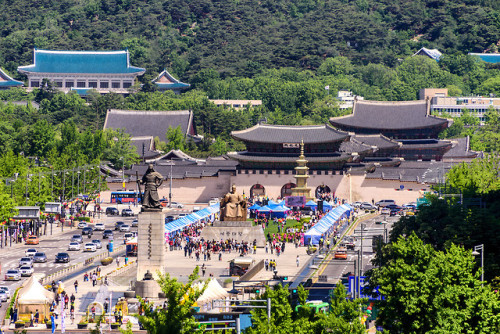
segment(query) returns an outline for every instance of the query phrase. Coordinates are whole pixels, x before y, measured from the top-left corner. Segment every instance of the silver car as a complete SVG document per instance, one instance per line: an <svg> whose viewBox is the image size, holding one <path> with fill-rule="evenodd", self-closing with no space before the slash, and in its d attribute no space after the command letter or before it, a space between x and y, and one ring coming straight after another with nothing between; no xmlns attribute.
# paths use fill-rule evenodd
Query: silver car
<svg viewBox="0 0 500 334"><path fill-rule="evenodd" d="M11 293L9 289L9 287L5 286L0 286L0 290L5 292L7 295L9 299L11 297Z"/></svg>
<svg viewBox="0 0 500 334"><path fill-rule="evenodd" d="M33 267L29 266L23 266L19 268L20 273L21 271L21 276L24 277L28 277L32 275L34 271Z"/></svg>
<svg viewBox="0 0 500 334"><path fill-rule="evenodd" d="M4 302L8 300L9 297L8 296L5 292L6 291L0 290L0 301Z"/></svg>
<svg viewBox="0 0 500 334"><path fill-rule="evenodd" d="M33 265L33 261L31 257L22 257L19 262L19 267L24 266L31 266Z"/></svg>

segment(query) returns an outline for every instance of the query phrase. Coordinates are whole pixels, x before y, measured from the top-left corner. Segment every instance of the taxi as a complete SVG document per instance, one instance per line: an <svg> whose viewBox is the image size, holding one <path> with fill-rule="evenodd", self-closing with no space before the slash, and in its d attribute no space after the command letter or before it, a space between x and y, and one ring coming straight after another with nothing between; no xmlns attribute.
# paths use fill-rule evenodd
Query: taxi
<svg viewBox="0 0 500 334"><path fill-rule="evenodd" d="M347 249L342 247L342 248L337 249L334 255L334 258L337 259L341 259L346 260L347 258Z"/></svg>
<svg viewBox="0 0 500 334"><path fill-rule="evenodd" d="M29 236L26 240L25 244L28 245L38 245L39 243L39 238L36 236Z"/></svg>

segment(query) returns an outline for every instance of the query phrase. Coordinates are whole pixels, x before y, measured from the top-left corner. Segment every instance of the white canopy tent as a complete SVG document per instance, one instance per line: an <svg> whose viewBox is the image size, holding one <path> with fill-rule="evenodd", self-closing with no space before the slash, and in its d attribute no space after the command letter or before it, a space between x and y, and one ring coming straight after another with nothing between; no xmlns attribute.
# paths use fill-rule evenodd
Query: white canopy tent
<svg viewBox="0 0 500 334"><path fill-rule="evenodd" d="M42 319L46 316L48 317L49 313L49 309L52 302L54 298L54 293L47 290L32 276L25 283L23 287L19 290L17 299L17 303L19 310L19 314L28 314L31 312L35 313L37 309L40 313L40 318Z"/></svg>

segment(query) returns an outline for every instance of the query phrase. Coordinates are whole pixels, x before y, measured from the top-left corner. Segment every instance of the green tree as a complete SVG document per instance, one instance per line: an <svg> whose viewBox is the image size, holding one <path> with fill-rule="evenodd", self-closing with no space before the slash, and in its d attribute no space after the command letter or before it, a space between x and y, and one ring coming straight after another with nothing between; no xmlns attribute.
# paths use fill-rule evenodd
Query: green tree
<svg viewBox="0 0 500 334"><path fill-rule="evenodd" d="M164 295L165 293L167 308L156 308L151 312L152 302L146 302L139 297L141 307L144 311L144 315L139 315L139 320L149 334L161 334L204 333L204 326L200 326L193 317L194 312L193 305L204 292L206 285L201 289L198 289L194 283L199 278L198 273L199 270L197 266L190 276L186 284L180 282L175 278L171 278L168 273L164 275L158 273L159 278L157 280Z"/></svg>
<svg viewBox="0 0 500 334"><path fill-rule="evenodd" d="M381 267L373 270L370 280L373 285L379 285L379 292L385 296L385 301L381 302L377 322L389 333L493 333L500 331L500 302L498 296L487 286L482 286L480 279L480 272L474 270L475 260L470 251L453 244L444 251L437 251L430 245L424 244L414 233L405 239L402 237L395 242L387 246L388 262Z"/></svg>
<svg viewBox="0 0 500 334"><path fill-rule="evenodd" d="M131 144L130 135L123 130L125 129L110 129L103 132L105 133L107 146L103 153L103 159L109 161L117 168L121 169L121 168L129 166L139 160L139 156L136 152L136 148Z"/></svg>
<svg viewBox="0 0 500 334"><path fill-rule="evenodd" d="M166 149L167 151L174 150L184 150L186 144L186 140L184 135L182 132L181 126L176 126L178 127L172 128L170 125L166 133L166 135L167 144Z"/></svg>
<svg viewBox="0 0 500 334"><path fill-rule="evenodd" d="M343 284L337 284L337 287L333 291L329 313L320 318L318 326L321 330L321 333L332 333L341 334L345 333L362 334L366 332L366 327L361 323L362 309L363 299L358 299L351 301L347 299L347 295Z"/></svg>
<svg viewBox="0 0 500 334"><path fill-rule="evenodd" d="M31 156L44 157L51 149L55 144L55 133L53 127L45 120L40 120L35 123L33 127L29 128L27 141L28 143L28 151L24 153Z"/></svg>
<svg viewBox="0 0 500 334"><path fill-rule="evenodd" d="M4 222L8 221L8 219L16 215L17 214L17 210L15 209L16 205L15 201L11 198L10 194L6 188L3 184L0 184L0 222Z"/></svg>

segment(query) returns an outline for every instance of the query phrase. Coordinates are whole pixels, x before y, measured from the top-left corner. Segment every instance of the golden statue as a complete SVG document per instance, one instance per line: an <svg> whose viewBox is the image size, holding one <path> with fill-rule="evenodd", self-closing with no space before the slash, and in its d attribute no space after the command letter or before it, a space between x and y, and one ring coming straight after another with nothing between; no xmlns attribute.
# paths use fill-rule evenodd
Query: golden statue
<svg viewBox="0 0 500 334"><path fill-rule="evenodd" d="M246 221L247 215L247 203L245 199L241 195L236 193L236 187L237 186L233 185L230 192L225 195L221 200L220 205L220 221Z"/></svg>

